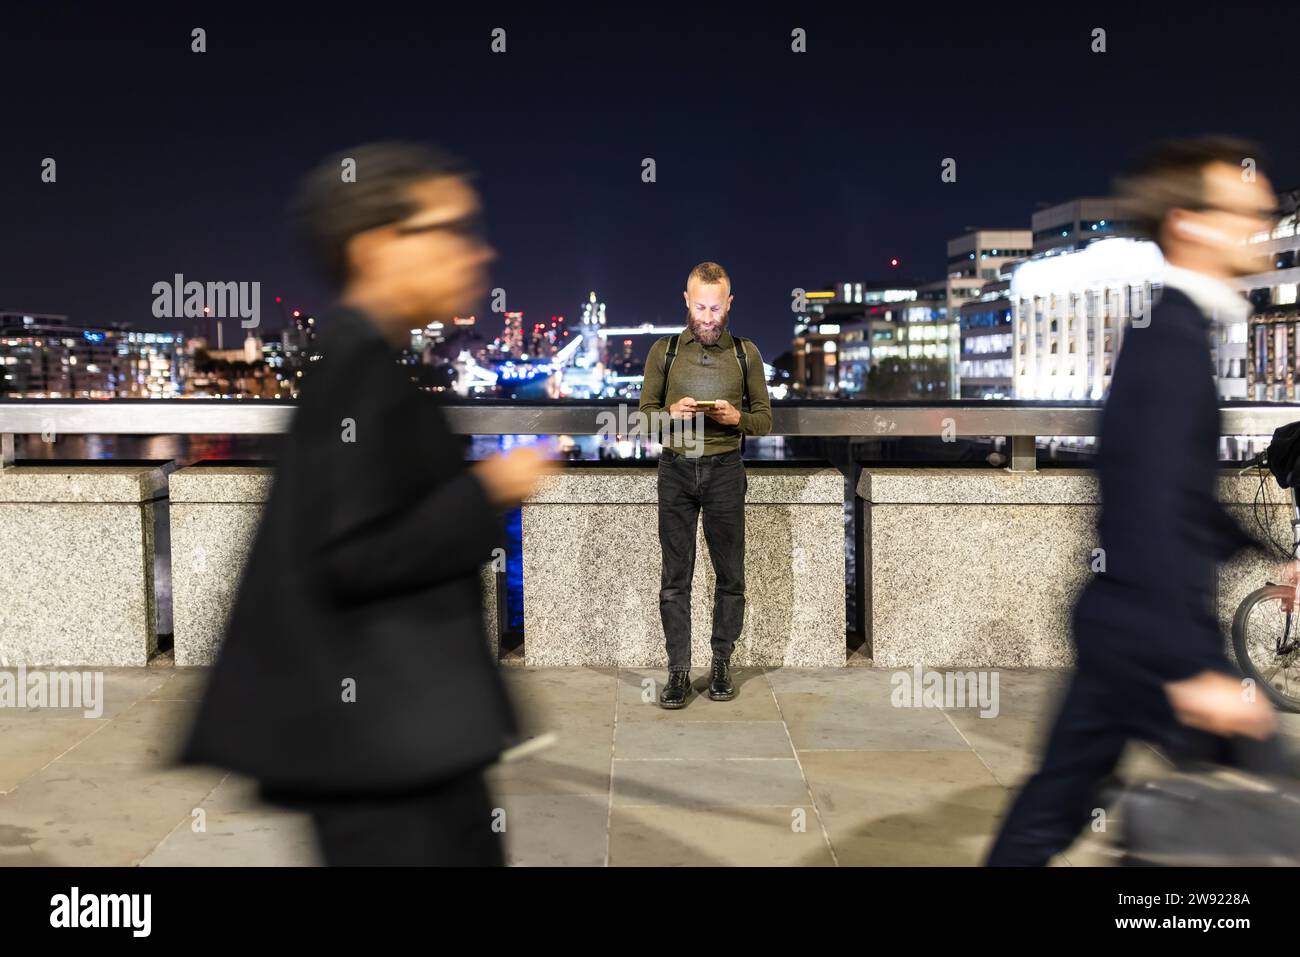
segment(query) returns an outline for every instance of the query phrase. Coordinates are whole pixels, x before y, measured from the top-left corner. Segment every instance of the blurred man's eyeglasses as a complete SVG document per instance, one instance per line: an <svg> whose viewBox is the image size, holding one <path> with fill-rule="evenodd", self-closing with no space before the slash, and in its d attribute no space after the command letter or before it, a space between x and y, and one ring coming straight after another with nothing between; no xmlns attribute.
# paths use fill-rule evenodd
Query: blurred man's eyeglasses
<svg viewBox="0 0 1300 957"><path fill-rule="evenodd" d="M1260 220L1274 221L1281 217L1283 210L1277 206L1265 208L1245 209L1235 208L1212 204L1199 204L1188 208L1193 212L1220 212L1242 217Z"/></svg>
<svg viewBox="0 0 1300 957"><path fill-rule="evenodd" d="M452 220L423 223L398 222L395 227L397 233L404 236L435 232L444 232L467 239L482 241L484 236L483 221L481 216L473 215Z"/></svg>

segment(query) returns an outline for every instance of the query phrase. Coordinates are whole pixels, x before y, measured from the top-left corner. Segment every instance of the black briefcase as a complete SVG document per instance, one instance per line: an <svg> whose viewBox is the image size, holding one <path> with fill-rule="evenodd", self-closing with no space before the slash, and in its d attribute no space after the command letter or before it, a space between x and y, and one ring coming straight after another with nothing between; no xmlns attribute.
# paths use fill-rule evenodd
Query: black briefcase
<svg viewBox="0 0 1300 957"><path fill-rule="evenodd" d="M1129 866L1292 866L1300 864L1300 790L1294 780L1269 778L1217 766L1177 772L1165 778L1132 784L1123 789L1115 808L1118 836L1115 843L1122 864Z"/></svg>

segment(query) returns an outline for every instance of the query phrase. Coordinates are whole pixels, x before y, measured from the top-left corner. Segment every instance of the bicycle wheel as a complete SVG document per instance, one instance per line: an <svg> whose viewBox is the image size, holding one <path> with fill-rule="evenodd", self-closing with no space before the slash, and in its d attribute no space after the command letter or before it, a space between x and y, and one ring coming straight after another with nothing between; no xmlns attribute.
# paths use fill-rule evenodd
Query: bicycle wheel
<svg viewBox="0 0 1300 957"><path fill-rule="evenodd" d="M1296 593L1293 587L1285 585L1269 585L1252 592L1239 606L1233 620L1232 633L1233 646L1239 666L1247 677L1252 678L1278 708L1290 711L1300 711L1300 620L1295 603Z"/></svg>

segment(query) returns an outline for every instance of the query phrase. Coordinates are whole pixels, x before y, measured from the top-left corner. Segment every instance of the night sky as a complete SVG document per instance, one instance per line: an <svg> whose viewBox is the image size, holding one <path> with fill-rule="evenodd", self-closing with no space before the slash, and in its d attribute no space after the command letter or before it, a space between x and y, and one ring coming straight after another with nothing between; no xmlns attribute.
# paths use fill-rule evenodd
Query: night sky
<svg viewBox="0 0 1300 957"><path fill-rule="evenodd" d="M492 279L529 321L558 313L574 319L591 288L607 303L611 323L680 322L684 276L698 260L717 259L734 277L733 330L755 338L769 361L790 346L790 289L886 275L895 255L900 276L935 279L945 274L945 241L969 226L1027 226L1035 203L1106 192L1111 176L1155 137L1222 131L1259 140L1276 186L1300 186L1300 5L966 4L962 13L919 3L841 5L783 4L759 13L641 3L585 9L467 3L462 14L367 3L286 7L268 3L242 12L223 5L69 7L34 3L0 13L0 308L60 313L88 323L125 322L140 328L185 328L151 316L152 285L179 272L198 281L262 281L266 327L276 329L272 298L320 311L329 301L293 245L282 213L297 177L327 153L367 140L401 138L439 142L469 157L479 171L491 238L500 253ZM42 184L39 164L46 155L58 160L58 183ZM1092 28L1106 28L1108 53L1090 53ZM192 54L190 30L207 29L208 53ZM507 53L490 53L490 31L507 29ZM794 27L807 29L808 53L789 51ZM944 157L957 159L957 183L939 180ZM642 158L656 159L658 182L641 182Z"/></svg>

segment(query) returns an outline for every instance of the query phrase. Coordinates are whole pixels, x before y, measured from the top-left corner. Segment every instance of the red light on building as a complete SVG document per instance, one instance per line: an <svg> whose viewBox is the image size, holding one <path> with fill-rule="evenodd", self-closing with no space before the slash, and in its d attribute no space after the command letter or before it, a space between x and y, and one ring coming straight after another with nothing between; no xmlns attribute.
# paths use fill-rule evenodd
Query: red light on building
<svg viewBox="0 0 1300 957"><path fill-rule="evenodd" d="M899 264L899 260L896 258L890 258L890 267L897 267Z"/></svg>
<svg viewBox="0 0 1300 957"><path fill-rule="evenodd" d="M301 316L301 312L298 310L293 310L292 315L296 318Z"/></svg>

